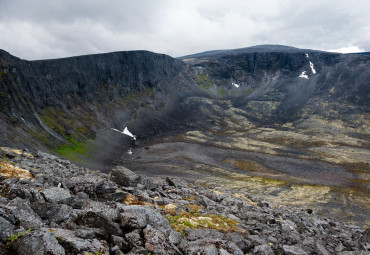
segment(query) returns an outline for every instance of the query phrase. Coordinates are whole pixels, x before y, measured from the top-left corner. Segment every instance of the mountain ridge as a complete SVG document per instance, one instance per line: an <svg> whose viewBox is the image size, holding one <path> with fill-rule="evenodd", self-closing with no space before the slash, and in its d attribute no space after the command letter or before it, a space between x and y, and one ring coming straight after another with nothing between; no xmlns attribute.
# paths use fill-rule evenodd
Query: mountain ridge
<svg viewBox="0 0 370 255"><path fill-rule="evenodd" d="M339 219L370 226L368 194L370 190L368 179L369 168L370 130L368 119L370 111L370 57L366 55L350 54L341 54L291 49L284 52L267 51L250 52L250 48L243 51L180 59L145 51L120 52L32 62L19 59L4 52L0 52L0 144L4 146L46 150L72 160L76 164L95 170L108 172L118 164L126 165L136 172L154 176L161 175L189 178L202 185L211 185L234 192L254 192L281 202L293 201L304 206L308 204L321 213L330 213ZM116 131L128 128L136 139ZM303 188L305 192L295 192Z"/></svg>

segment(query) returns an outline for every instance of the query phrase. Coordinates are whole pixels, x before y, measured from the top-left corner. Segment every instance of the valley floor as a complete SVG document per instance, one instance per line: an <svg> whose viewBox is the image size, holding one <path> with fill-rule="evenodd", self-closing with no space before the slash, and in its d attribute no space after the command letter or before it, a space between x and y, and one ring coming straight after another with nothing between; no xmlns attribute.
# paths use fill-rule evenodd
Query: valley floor
<svg viewBox="0 0 370 255"><path fill-rule="evenodd" d="M198 184L211 186L218 190L226 190L239 194L240 196L251 195L259 196L271 201L275 201L282 204L299 206L304 209L312 208L321 215L332 216L339 220L364 226L370 226L370 155L368 138L348 134L352 132L338 123L327 123L318 119L310 119L300 124L299 129L290 124L278 128L251 127L246 131L235 125L230 121L227 128L205 131L190 131L179 135L157 140L142 147L134 149L132 155L125 154L121 157L121 162L139 173L155 176L177 176L194 180Z"/></svg>

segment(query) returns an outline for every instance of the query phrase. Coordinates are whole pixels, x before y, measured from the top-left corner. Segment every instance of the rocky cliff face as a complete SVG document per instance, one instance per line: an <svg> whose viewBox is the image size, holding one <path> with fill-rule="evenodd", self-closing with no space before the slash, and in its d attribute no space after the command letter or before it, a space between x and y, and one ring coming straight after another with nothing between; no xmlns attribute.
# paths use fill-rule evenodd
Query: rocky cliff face
<svg viewBox="0 0 370 255"><path fill-rule="evenodd" d="M53 148L57 144L94 138L103 131L112 127L122 129L125 124L142 116L135 125L143 137L155 135L150 125L142 120L146 115L159 125L158 129L171 130L178 125L192 126L204 126L203 119L216 117L198 110L205 108L203 100L190 102L186 98L192 97L218 99L230 102L232 106L245 111L248 119L264 125L282 124L304 118L310 115L319 115L326 118L339 119L357 126L357 114L368 114L369 90L368 82L370 61L368 56L360 55L343 55L283 46L257 46L243 49L207 52L181 58L182 61L163 55L142 51L109 53L52 60L32 61L25 61L12 56L4 51L0 51L0 67L1 125L5 131L1 138L1 143L8 145L17 144Z"/></svg>
<svg viewBox="0 0 370 255"><path fill-rule="evenodd" d="M131 52L120 52L68 58L55 60L29 61L20 60L3 51L0 53L1 91L2 129L7 130L12 129L12 132L5 132L1 138L2 144L21 143L25 146L42 141L41 145L51 146L55 141L66 142L72 139L81 141L87 138L94 138L96 132L102 128L120 127L132 119L130 115L140 108L142 103L148 108L162 108L167 94L179 89L187 89L176 78L184 69L183 63L168 56L143 51Z"/></svg>
<svg viewBox="0 0 370 255"><path fill-rule="evenodd" d="M208 93L230 100L235 107L247 110L251 119L260 120L263 124L284 123L302 118L305 112L322 115L334 118L349 120L351 114L369 112L368 103L370 91L368 81L370 60L367 56L349 55L344 55L308 50L303 50L283 46L277 47L265 46L242 49L198 54L181 58L193 67L199 84ZM337 109L337 114L329 116L328 112L334 112L334 104L342 109Z"/></svg>

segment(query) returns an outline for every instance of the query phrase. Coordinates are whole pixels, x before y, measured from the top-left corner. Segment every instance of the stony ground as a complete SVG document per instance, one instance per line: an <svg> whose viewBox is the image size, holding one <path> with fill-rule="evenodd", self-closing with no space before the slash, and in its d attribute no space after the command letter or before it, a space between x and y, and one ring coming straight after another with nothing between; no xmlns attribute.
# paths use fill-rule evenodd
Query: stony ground
<svg viewBox="0 0 370 255"><path fill-rule="evenodd" d="M122 166L115 167L110 175L75 166L68 161L43 152L32 153L2 147L0 151L0 254L167 254L294 254L370 254L370 231L317 216L314 211L281 206L261 200L255 197L237 198L230 194L224 194L175 178L152 178L138 175Z"/></svg>

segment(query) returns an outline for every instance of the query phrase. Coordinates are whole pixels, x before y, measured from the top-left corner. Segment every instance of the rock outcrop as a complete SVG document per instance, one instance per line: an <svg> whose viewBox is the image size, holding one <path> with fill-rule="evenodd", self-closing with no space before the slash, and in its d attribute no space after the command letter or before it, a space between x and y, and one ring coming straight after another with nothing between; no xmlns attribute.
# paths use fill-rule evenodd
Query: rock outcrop
<svg viewBox="0 0 370 255"><path fill-rule="evenodd" d="M15 252L19 254L182 254L233 254L237 255L250 254L367 254L370 250L369 231L321 217L310 211L280 206L253 198L238 198L189 183L181 179L169 177L165 179L139 176L124 167L117 167L110 175L75 166L68 161L42 152L31 154L25 151L13 155L8 148L4 152L2 163L9 162L20 169L31 172L30 178L5 178L2 173L6 170L3 166L0 170L0 242L0 254Z"/></svg>

